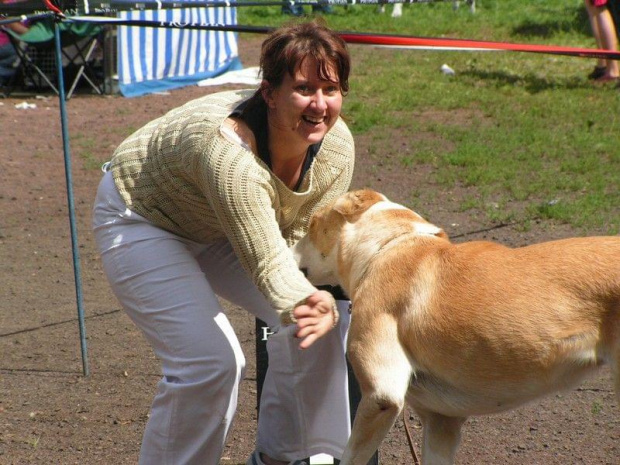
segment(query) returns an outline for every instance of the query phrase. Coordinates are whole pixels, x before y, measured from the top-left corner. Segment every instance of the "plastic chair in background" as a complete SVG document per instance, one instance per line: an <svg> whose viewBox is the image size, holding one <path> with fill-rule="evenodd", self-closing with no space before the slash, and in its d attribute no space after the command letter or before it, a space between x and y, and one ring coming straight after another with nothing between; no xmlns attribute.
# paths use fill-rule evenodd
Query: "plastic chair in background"
<svg viewBox="0 0 620 465"><path fill-rule="evenodd" d="M54 37L54 25L51 19L33 23L27 32L21 35L5 29L18 56L19 60L17 72L10 89L4 93L8 95L21 83L22 87L31 89L37 92L42 92L51 89L58 95ZM95 55L104 27L91 23L69 22L61 22L59 25L61 38L64 79L67 86L66 99L71 97L82 79L98 94L103 94L103 74L95 69Z"/></svg>

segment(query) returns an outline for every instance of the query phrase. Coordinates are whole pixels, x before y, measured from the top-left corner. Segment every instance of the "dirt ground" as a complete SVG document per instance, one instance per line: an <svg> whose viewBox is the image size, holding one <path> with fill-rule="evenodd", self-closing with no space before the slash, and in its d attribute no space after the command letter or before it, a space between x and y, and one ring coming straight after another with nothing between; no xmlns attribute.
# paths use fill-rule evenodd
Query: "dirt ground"
<svg viewBox="0 0 620 465"><path fill-rule="evenodd" d="M100 174L97 166L131 130L187 100L223 88L187 87L167 94L128 99L118 96L77 95L67 103L73 180L90 377L83 377L74 280L59 105L55 96L38 99L33 96L0 99L0 464L136 464L142 434L159 374L158 361L110 292L101 268L90 229L91 208ZM620 464L620 412L613 392L609 369L603 369L600 375L583 383L580 387L502 415L469 419L457 459L459 464ZM490 239L514 246L579 234L569 227L548 222L533 223L530 228L492 224L475 212L460 212L458 199L469 192L464 189L442 190L433 181L431 166L404 167L395 161L400 150L414 150L416 138L433 136L394 130L389 147L376 147L372 134L356 138L358 158L353 187L370 186L423 212L431 221L445 228L455 241ZM254 447L256 420L256 390L254 321L242 311L229 306L229 314L249 361L236 419L221 464L242 464ZM381 463L390 465L411 463L402 422L398 421L379 451ZM241 56L246 66L256 65L259 37L240 38ZM410 415L419 451L420 431L416 418ZM20 110L14 106L24 101L37 104L36 109Z"/></svg>

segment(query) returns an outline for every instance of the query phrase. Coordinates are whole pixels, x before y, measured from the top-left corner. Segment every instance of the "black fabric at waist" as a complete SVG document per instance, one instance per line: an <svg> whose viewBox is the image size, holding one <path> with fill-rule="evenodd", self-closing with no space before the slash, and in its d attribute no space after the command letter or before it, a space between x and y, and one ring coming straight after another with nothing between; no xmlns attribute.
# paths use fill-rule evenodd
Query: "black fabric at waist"
<svg viewBox="0 0 620 465"><path fill-rule="evenodd" d="M321 286L316 286L318 290L323 290L331 293L335 300L350 300L343 289L340 286L336 286L325 285Z"/></svg>

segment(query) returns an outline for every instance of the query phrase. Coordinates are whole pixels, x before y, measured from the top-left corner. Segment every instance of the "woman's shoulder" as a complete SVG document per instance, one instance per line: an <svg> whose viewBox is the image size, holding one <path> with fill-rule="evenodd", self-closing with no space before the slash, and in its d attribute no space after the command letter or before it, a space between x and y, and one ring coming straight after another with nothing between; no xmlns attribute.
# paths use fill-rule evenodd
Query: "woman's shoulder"
<svg viewBox="0 0 620 465"><path fill-rule="evenodd" d="M262 160L253 152L251 140L242 138L236 130L224 121L222 125L215 127L203 138L204 144L201 151L193 154L197 158L196 162L200 164L203 172L208 176L225 177L230 177L232 184L237 184L240 179L253 179L256 183L259 179L261 183L269 179L269 170Z"/></svg>
<svg viewBox="0 0 620 465"><path fill-rule="evenodd" d="M166 113L151 121L135 132L125 140L124 144L131 144L137 139L163 139L172 138L174 143L178 143L177 139L181 134L196 133L203 133L207 130L219 126L239 103L248 98L255 92L251 89L212 93L187 102L170 110Z"/></svg>
<svg viewBox="0 0 620 465"><path fill-rule="evenodd" d="M164 116L164 120L173 122L185 119L194 120L196 119L216 121L221 120L229 115L239 103L250 97L255 91L251 89L239 90L219 92L206 95L189 101L171 110Z"/></svg>
<svg viewBox="0 0 620 465"><path fill-rule="evenodd" d="M235 90L218 92L206 95L187 102L183 107L194 108L199 108L204 106L221 108L226 111L230 112L241 102L249 98L255 93L255 89L245 89L241 90Z"/></svg>
<svg viewBox="0 0 620 465"><path fill-rule="evenodd" d="M339 117L336 123L333 128L333 131L339 135L340 137L344 137L348 139L352 142L353 141L353 137L349 128L345 121L344 121L342 117Z"/></svg>
<svg viewBox="0 0 620 465"><path fill-rule="evenodd" d="M199 149L209 139L217 136L220 127L239 103L250 97L254 90L236 90L209 94L190 101L172 110L162 117L155 126L154 137L158 140L167 142L173 145L184 143Z"/></svg>
<svg viewBox="0 0 620 465"><path fill-rule="evenodd" d="M332 163L338 164L341 163L348 163L354 156L354 140L351 132L346 123L340 117L336 123L327 134L324 139L319 154L325 154L324 158Z"/></svg>

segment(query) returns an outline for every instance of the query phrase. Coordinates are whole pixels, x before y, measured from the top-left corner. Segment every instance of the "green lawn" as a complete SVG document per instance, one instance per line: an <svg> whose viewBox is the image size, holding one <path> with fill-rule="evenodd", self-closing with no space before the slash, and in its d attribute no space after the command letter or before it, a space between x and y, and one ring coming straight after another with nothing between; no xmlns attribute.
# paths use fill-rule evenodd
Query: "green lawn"
<svg viewBox="0 0 620 465"><path fill-rule="evenodd" d="M441 144L420 144L396 161L406 165L433 164L437 183L447 187L457 184L475 188L478 193L474 198L463 199L462 209L482 209L491 201L504 210L487 214L520 221L538 218L549 218L568 223L586 232L590 229L603 230L610 234L620 233L620 90L613 85L596 86L586 78L596 62L592 59L518 52L487 52L385 49L353 45L353 69L350 94L344 102L355 135L372 134L387 148L390 144L388 127L415 133L426 132L441 140ZM596 48L582 0L480 0L474 15L465 6L454 12L451 2L405 4L403 17L398 19L378 14L376 5L335 6L333 15L324 16L327 22L335 30L389 33L414 36L443 37ZM277 7L243 7L238 9L240 24L277 26L289 20ZM460 127L446 116L456 112L471 115L469 123ZM428 120L413 116L432 112L447 117ZM445 63L455 70L455 76L444 75L438 69ZM517 212L507 207L515 202L528 205Z"/></svg>

